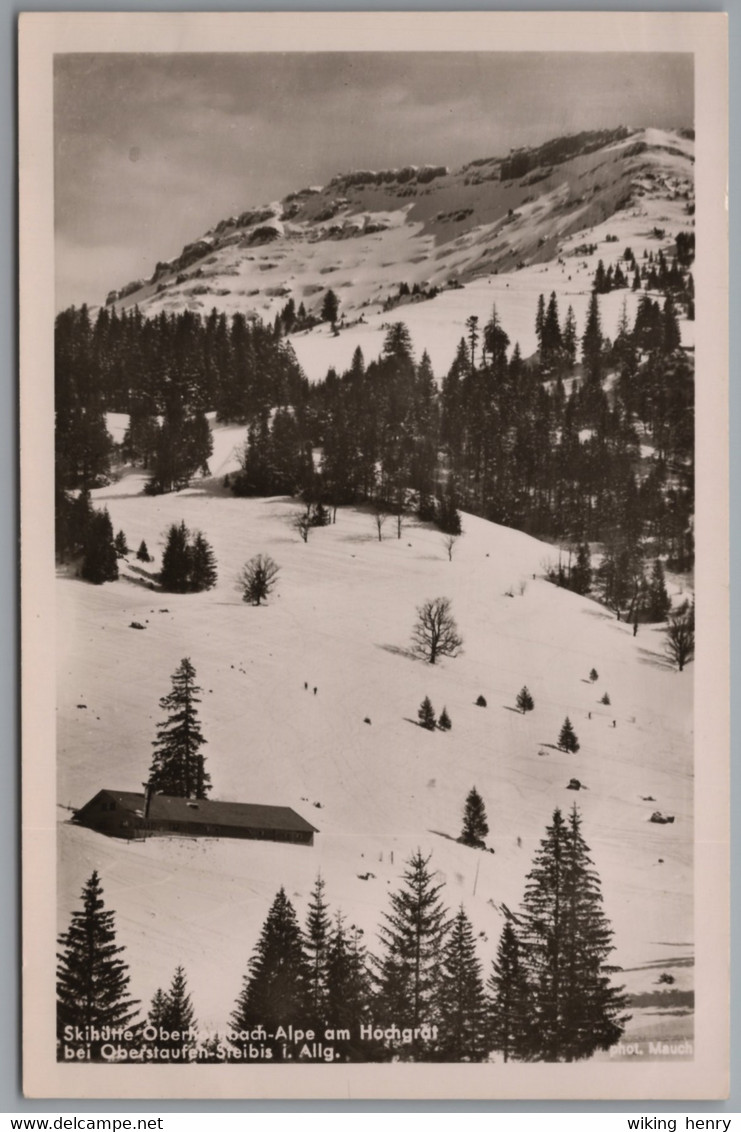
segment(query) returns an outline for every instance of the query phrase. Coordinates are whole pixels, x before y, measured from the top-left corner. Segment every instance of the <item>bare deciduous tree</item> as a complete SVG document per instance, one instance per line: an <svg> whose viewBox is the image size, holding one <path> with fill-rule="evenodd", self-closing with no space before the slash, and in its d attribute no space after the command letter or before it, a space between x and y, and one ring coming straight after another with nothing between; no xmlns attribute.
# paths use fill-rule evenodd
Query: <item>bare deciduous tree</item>
<svg viewBox="0 0 741 1132"><path fill-rule="evenodd" d="M693 659L695 640L694 609L686 603L669 619L665 632L666 642L665 646L667 656L677 666L678 670L682 671L686 663Z"/></svg>
<svg viewBox="0 0 741 1132"><path fill-rule="evenodd" d="M272 558L268 555L258 554L245 564L239 576L239 587L242 592L243 601L257 606L266 600L276 584L279 568Z"/></svg>
<svg viewBox="0 0 741 1132"><path fill-rule="evenodd" d="M304 543L307 543L312 524L310 512L308 508L305 512L299 512L295 514L291 520L291 525L299 534Z"/></svg>
<svg viewBox="0 0 741 1132"><path fill-rule="evenodd" d="M382 542L382 529L389 516L388 512L383 505L378 503L374 506L373 513L374 520L377 530L378 540Z"/></svg>
<svg viewBox="0 0 741 1132"><path fill-rule="evenodd" d="M459 536L455 534L448 534L444 536L444 546L448 555L449 561L452 561L453 553L456 543L458 540Z"/></svg>
<svg viewBox="0 0 741 1132"><path fill-rule="evenodd" d="M461 650L463 642L458 634L457 625L452 615L449 598L441 597L425 601L417 610L418 619L413 631L412 640L414 651L432 664L436 663L437 658L445 656L456 657Z"/></svg>

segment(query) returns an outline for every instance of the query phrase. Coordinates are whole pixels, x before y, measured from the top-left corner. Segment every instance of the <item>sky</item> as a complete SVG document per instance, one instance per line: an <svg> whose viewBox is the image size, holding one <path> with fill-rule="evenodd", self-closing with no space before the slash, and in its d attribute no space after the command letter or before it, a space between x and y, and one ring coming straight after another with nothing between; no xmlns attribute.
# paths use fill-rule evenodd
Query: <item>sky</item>
<svg viewBox="0 0 741 1132"><path fill-rule="evenodd" d="M432 163L457 167L475 158L505 154L513 147L539 143L562 134L618 126L684 127L693 125L693 56L637 53L305 53L271 54L72 54L55 56L54 87L55 206L57 307L102 303L108 291L151 274L157 261L169 259L223 218L280 198L307 185L320 185L344 170Z"/></svg>

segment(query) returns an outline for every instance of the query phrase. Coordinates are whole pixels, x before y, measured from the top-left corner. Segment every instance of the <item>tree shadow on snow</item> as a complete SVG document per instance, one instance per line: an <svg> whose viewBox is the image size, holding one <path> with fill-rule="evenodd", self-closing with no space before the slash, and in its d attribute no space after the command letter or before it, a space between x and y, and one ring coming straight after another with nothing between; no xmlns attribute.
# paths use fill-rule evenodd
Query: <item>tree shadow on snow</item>
<svg viewBox="0 0 741 1132"><path fill-rule="evenodd" d="M368 534L356 535L355 534L342 536L340 541L361 544L371 542L379 542L377 534L369 533ZM391 541L384 537L383 541Z"/></svg>
<svg viewBox="0 0 741 1132"><path fill-rule="evenodd" d="M433 829L427 831L432 834L453 842L457 842L457 838L445 832Z"/></svg>
<svg viewBox="0 0 741 1132"><path fill-rule="evenodd" d="M400 656L414 660L421 660L412 649L389 644L378 644L377 647L391 654Z"/></svg>
<svg viewBox="0 0 741 1132"><path fill-rule="evenodd" d="M513 706L507 705L501 705L503 709L514 713L518 715L523 715L523 713L517 708Z"/></svg>
<svg viewBox="0 0 741 1132"><path fill-rule="evenodd" d="M654 667L660 670L669 671L676 671L676 666L667 658L659 654L640 647L638 649L640 663L646 665Z"/></svg>
<svg viewBox="0 0 741 1132"><path fill-rule="evenodd" d="M160 587L153 581L147 581L141 577L132 577L129 575L122 575L120 580L140 588L144 588L152 592L163 592Z"/></svg>
<svg viewBox="0 0 741 1132"><path fill-rule="evenodd" d="M581 611L582 615L586 615L597 619L617 621L617 618L611 613L598 609L582 609Z"/></svg>
<svg viewBox="0 0 741 1132"><path fill-rule="evenodd" d="M143 567L135 565L132 563L127 563L128 569L130 572L149 582L156 584L158 584L158 571L146 571ZM133 581L135 579L129 579Z"/></svg>

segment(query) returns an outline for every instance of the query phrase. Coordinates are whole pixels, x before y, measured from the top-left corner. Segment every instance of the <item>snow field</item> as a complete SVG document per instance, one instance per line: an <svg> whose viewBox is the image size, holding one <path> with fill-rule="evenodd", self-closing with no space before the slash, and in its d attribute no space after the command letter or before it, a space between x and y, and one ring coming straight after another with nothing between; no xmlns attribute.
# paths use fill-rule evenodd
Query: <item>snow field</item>
<svg viewBox="0 0 741 1132"><path fill-rule="evenodd" d="M299 504L285 499L240 500L209 493L210 483L169 496L143 497L141 475L129 475L94 494L135 549L144 538L156 562L141 565L131 553L118 582L96 588L67 577L58 581L58 798L60 805L60 930L65 928L87 877L97 867L131 968L133 993L146 1004L182 962L201 1025L224 1029L265 915L281 884L303 918L316 873L322 871L329 903L362 928L373 951L378 923L410 854L420 846L446 883L444 900L452 912L462 901L473 920L487 976L503 923L502 904L517 910L534 851L556 806L579 805L615 933L616 963L639 969L624 976L630 988L646 989L646 964L691 954L692 802L692 668L680 675L664 666L660 631L642 626L637 637L595 603L544 582L542 565L558 551L528 536L467 515L450 563L439 532L410 519L398 540L391 518L379 544L370 512L341 508L335 526L313 531L306 545L288 525ZM148 773L162 697L170 691L170 677L184 655L191 657L202 692L201 714L213 798L290 805L319 829L314 848L245 841L162 838L127 844L66 824L67 806L80 806L102 787L139 790ZM199 595L164 594L148 588L158 568L168 525L181 520L205 533L216 554L220 578L215 590ZM448 596L464 642L464 655L431 666L408 655L416 608L426 597ZM282 570L268 607L244 605L234 583L242 563L258 552L270 553ZM457 845L465 796L474 784L485 800L494 855ZM416 726L416 710L425 694L453 719L451 733L429 733ZM557 732L568 713L582 746L577 755L556 751ZM237 429L216 429L215 462L221 470L238 438ZM530 687L536 709L524 717L512 709L521 685ZM676 815L673 826L647 823L654 808ZM564 789L573 776L588 786L577 793ZM608 690L612 706L598 704ZM489 707L474 706L481 693Z"/></svg>

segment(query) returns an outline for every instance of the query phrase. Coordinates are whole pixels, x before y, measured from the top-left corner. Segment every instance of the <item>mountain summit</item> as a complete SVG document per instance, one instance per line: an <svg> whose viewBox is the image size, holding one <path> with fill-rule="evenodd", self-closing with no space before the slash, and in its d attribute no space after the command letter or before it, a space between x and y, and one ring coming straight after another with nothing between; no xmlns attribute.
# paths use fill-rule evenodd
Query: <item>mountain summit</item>
<svg viewBox="0 0 741 1132"><path fill-rule="evenodd" d="M158 262L149 280L136 280L108 295L106 304L121 307L139 306L145 315L184 310L207 312L213 308L273 318L290 299L318 317L324 293L330 288L337 293L345 320L380 312L408 295L410 301L432 297L440 290L557 259L567 237L600 224L616 214L630 212L640 221L650 218L652 202L681 201L688 216L694 209L693 169L694 135L690 130L675 132L621 127L610 131L593 131L557 138L538 147L513 149L507 156L480 158L452 172L444 166L410 166L385 170L357 170L336 176L326 186L311 186L289 194L282 200L251 209L224 220L185 247L173 260Z"/></svg>

